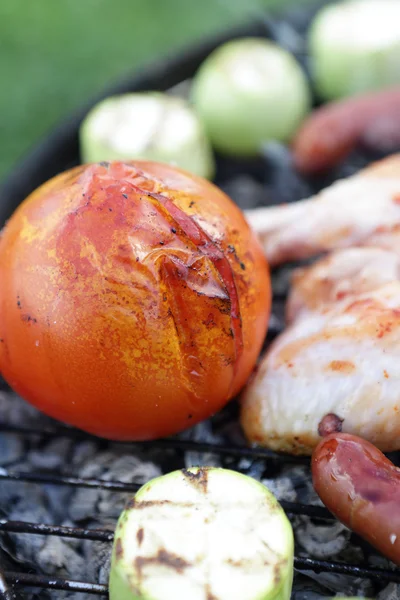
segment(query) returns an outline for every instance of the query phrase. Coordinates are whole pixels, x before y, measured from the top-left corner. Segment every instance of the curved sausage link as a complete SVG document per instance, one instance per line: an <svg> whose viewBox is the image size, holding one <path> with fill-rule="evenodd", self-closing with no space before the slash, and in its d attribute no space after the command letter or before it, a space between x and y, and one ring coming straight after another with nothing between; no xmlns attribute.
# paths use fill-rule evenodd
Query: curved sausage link
<svg viewBox="0 0 400 600"><path fill-rule="evenodd" d="M394 151L400 144L400 86L392 89L367 94L328 104L314 111L300 129L294 141L293 147L295 164L299 171L308 174L322 172L338 164L357 144L361 142L375 149L387 152Z"/></svg>
<svg viewBox="0 0 400 600"><path fill-rule="evenodd" d="M400 469L396 467L371 443L352 435L341 433L334 433L324 438L315 449L312 458L312 474L314 488L326 507L343 523L366 540L395 563L400 565Z"/></svg>

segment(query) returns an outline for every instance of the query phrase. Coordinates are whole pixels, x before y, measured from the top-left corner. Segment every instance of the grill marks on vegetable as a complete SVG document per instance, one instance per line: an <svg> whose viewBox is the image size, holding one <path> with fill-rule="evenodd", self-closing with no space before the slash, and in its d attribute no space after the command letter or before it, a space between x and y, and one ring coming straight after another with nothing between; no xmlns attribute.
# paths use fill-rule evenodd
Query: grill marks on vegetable
<svg viewBox="0 0 400 600"><path fill-rule="evenodd" d="M185 478L199 491L205 494L207 493L208 485L208 470L205 468L201 468L195 473L186 469L182 469L182 472Z"/></svg>
<svg viewBox="0 0 400 600"><path fill-rule="evenodd" d="M137 556L134 560L134 566L137 573L138 581L141 581L142 577L142 569L146 566L152 564L164 566L172 569L181 574L185 571L183 570L193 565L181 557L162 548L160 548L155 556L144 557L142 556Z"/></svg>

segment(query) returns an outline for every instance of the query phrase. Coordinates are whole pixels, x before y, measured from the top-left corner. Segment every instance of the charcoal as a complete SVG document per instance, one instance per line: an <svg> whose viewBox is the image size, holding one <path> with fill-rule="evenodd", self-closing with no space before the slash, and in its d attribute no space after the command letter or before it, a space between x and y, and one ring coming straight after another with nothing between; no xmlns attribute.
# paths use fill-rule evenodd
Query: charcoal
<svg viewBox="0 0 400 600"><path fill-rule="evenodd" d="M400 585L391 583L378 594L377 599L378 600L400 600Z"/></svg>
<svg viewBox="0 0 400 600"><path fill-rule="evenodd" d="M42 489L46 495L46 500L50 514L53 515L55 523L62 523L65 518L66 512L65 507L70 505L70 502L73 496L74 492L69 486L44 485Z"/></svg>
<svg viewBox="0 0 400 600"><path fill-rule="evenodd" d="M62 468L69 456L72 449L73 441L66 438L58 438L51 440L43 449L32 451L29 456L32 468L43 470L57 470Z"/></svg>
<svg viewBox="0 0 400 600"><path fill-rule="evenodd" d="M221 185L221 187L230 198L244 210L254 209L261 206L265 206L270 200L268 197L266 188L260 183L256 181L251 177L247 175L240 175Z"/></svg>
<svg viewBox="0 0 400 600"><path fill-rule="evenodd" d="M17 395L11 391L0 390L0 415L7 415L7 424L18 426L25 424L26 427L32 427L39 426L43 428L53 425L54 421L41 413L32 406L25 402Z"/></svg>
<svg viewBox="0 0 400 600"><path fill-rule="evenodd" d="M304 549L307 554L315 558L323 560L335 557L347 547L350 539L351 532L343 525L336 521L316 524L306 517L300 516L296 518L296 540L300 548Z"/></svg>
<svg viewBox="0 0 400 600"><path fill-rule="evenodd" d="M263 148L263 156L265 167L264 179L267 193L265 197L269 199L269 204L273 204L288 203L300 200L312 196L315 190L296 170L294 166L292 154L286 146L274 141L265 144Z"/></svg>
<svg viewBox="0 0 400 600"><path fill-rule="evenodd" d="M88 580L97 582L107 584L110 570L112 547L109 543L85 541L83 543L83 553L87 566L87 576ZM110 520L100 522L94 522L90 524L89 528L97 528L108 529L113 532L115 526L115 522Z"/></svg>
<svg viewBox="0 0 400 600"><path fill-rule="evenodd" d="M205 421L197 425L190 430L187 431L182 434L183 439L189 439L193 441L199 441L211 443L220 443L223 441L222 437L213 433L212 426L210 421ZM220 461L220 457L211 453L185 452L185 467L187 468L193 466L213 466L218 467L222 466Z"/></svg>
<svg viewBox="0 0 400 600"><path fill-rule="evenodd" d="M12 434L3 433L0 437L0 466L7 466L11 465L19 460L25 455L25 450L23 442L19 436Z"/></svg>
<svg viewBox="0 0 400 600"><path fill-rule="evenodd" d="M98 444L93 441L89 440L76 443L73 448L73 453L71 463L74 468L79 467L84 464L95 458L98 451Z"/></svg>
<svg viewBox="0 0 400 600"><path fill-rule="evenodd" d="M58 577L64 577L69 575L69 573L73 573L76 580L85 580L86 576L86 564L84 558L77 553L71 546L69 540L57 537L50 536L41 538L42 545L36 556L36 561L41 570L50 575L54 575Z"/></svg>
<svg viewBox="0 0 400 600"><path fill-rule="evenodd" d="M161 471L153 464L149 462L142 462L138 457L131 455L114 456L110 451L96 455L96 462L89 461L80 468L79 475L84 478L100 478L106 481L112 480L140 484L160 475ZM69 508L69 515L72 520L79 521L96 518L100 515L104 518L112 517L117 519L133 492L122 493L98 489L83 489L76 490Z"/></svg>

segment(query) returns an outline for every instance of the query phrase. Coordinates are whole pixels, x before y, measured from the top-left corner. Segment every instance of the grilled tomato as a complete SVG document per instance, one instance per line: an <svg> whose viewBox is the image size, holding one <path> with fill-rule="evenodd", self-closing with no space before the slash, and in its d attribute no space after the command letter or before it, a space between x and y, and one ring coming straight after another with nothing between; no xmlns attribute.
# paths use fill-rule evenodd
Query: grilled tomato
<svg viewBox="0 0 400 600"><path fill-rule="evenodd" d="M176 433L214 414L239 392L254 367L266 331L270 305L270 284L268 268L261 249L238 207L213 184L169 166L148 162L113 162L81 166L61 174L40 187L23 202L6 225L0 243L0 368L3 376L16 392L48 415L101 437L122 440L145 440Z"/></svg>

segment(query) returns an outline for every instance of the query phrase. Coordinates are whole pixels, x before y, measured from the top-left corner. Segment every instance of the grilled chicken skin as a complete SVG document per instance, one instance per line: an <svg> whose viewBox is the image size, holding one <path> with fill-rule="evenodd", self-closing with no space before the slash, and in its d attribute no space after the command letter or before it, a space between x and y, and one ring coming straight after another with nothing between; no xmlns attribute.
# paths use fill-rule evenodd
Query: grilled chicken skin
<svg viewBox="0 0 400 600"><path fill-rule="evenodd" d="M288 327L271 345L242 395L241 422L248 440L279 451L309 455L329 428L355 434L370 441L383 451L400 450L400 154L375 164L349 179L336 183L314 199L272 209L263 209L264 228L259 218L256 229L264 231L263 244L272 264L307 257L329 250L335 250L312 265L295 271L287 306Z"/></svg>
<svg viewBox="0 0 400 600"><path fill-rule="evenodd" d="M373 247L358 247L338 250L327 255L309 267L296 269L292 276L292 286L286 306L286 321L290 323L309 312L321 311L327 305L331 305L366 292L374 290L384 284L400 280L400 234L397 239L398 251Z"/></svg>
<svg viewBox="0 0 400 600"><path fill-rule="evenodd" d="M276 450L297 454L310 454L321 438L327 416L335 415L340 430L365 438L384 451L400 449L400 282L397 281L380 287L375 291L350 298L299 318L276 339L261 362L258 370L242 396L242 425L249 440Z"/></svg>
<svg viewBox="0 0 400 600"><path fill-rule="evenodd" d="M275 266L284 262L306 258L335 249L368 244L379 244L379 238L385 248L385 233L400 229L400 154L396 154L364 169L352 177L338 181L312 198L291 204L272 207L255 209L246 213L246 218L259 237L270 265Z"/></svg>

